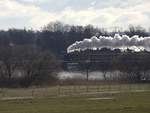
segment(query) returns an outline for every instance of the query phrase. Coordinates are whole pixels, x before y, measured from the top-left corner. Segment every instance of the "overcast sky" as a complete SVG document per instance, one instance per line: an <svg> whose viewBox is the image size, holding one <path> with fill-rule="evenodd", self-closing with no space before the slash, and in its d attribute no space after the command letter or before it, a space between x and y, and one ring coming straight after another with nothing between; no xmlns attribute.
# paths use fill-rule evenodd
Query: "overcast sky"
<svg viewBox="0 0 150 113"><path fill-rule="evenodd" d="M94 25L99 27L110 28L117 27L119 26L123 28L127 28L129 24L130 25L140 25L146 28L150 28L150 0L0 0L0 29L17 28L24 28L24 27L28 29L32 28L35 29L39 29L43 26L52 21L61 21L68 24L81 25L93 24Z"/></svg>

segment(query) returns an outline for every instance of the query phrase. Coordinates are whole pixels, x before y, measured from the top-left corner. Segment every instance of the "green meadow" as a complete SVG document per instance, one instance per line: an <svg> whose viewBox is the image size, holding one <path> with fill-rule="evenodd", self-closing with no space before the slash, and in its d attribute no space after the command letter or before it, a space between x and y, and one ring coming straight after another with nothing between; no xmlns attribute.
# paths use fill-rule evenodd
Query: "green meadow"
<svg viewBox="0 0 150 113"><path fill-rule="evenodd" d="M150 113L150 85L146 84L147 85L118 85L109 85L111 86L104 85L97 87L99 86L88 86L88 90L86 86L58 86L43 88L39 88L17 89L1 89L0 92L0 113Z"/></svg>

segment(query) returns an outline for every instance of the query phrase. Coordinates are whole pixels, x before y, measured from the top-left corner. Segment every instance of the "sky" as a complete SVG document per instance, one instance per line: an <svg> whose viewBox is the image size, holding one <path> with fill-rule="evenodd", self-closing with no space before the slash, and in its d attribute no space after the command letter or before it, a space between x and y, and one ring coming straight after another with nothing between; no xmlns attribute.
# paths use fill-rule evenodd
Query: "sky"
<svg viewBox="0 0 150 113"><path fill-rule="evenodd" d="M58 21L60 21L66 24L81 25L86 25L91 24L97 27L101 27L110 29L116 27L126 28L130 25L135 25L135 26L139 25L147 29L150 27L150 0L0 0L0 29L18 28L21 29L25 28L28 29L32 29L39 30L44 26L51 22Z"/></svg>

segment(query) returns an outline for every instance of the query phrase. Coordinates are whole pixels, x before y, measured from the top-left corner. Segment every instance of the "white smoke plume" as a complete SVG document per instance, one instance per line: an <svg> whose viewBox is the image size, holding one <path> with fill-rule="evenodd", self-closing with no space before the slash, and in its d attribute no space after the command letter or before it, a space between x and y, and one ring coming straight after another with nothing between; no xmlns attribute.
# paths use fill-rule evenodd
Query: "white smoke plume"
<svg viewBox="0 0 150 113"><path fill-rule="evenodd" d="M67 50L68 53L76 51L83 51L87 49L94 50L100 49L103 48L109 48L113 50L113 49L117 49L126 50L127 48L135 51L140 51L145 49L145 50L149 51L150 49L150 37L140 37L136 35L132 37L130 37L126 35L124 35L120 36L119 34L115 34L115 36L113 37L100 36L98 39L96 36L94 36L89 39L85 39L82 41L77 41L68 47Z"/></svg>

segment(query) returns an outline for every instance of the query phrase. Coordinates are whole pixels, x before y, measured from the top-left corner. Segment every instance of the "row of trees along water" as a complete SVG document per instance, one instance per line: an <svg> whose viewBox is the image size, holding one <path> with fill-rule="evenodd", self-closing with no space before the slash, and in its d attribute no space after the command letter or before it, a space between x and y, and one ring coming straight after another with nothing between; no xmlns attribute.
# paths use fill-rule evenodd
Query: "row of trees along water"
<svg viewBox="0 0 150 113"><path fill-rule="evenodd" d="M34 30L20 29L16 29L0 30L0 86L24 86L28 86L34 84L44 84L51 83L57 80L54 73L56 72L55 70L59 71L61 67L58 61L62 60L62 53L66 52L67 47L73 43L78 40L79 41L84 39L85 38L89 38L94 35L95 35L113 36L116 32L115 30L110 32L103 28L98 28L91 25L83 26L74 25L70 25L64 24L60 22L52 22L45 26L40 30L36 31ZM143 36L149 36L150 32L147 31L143 28L139 26L129 26L129 29L125 31L119 31L121 30L116 31L122 34L126 34L130 36L136 35ZM144 53L144 59L148 57L146 53ZM143 61L147 61L146 59Z"/></svg>
<svg viewBox="0 0 150 113"><path fill-rule="evenodd" d="M21 86L26 87L32 85L45 85L49 83L54 83L56 80L55 74L56 70L56 68L58 72L59 66L57 63L55 56L48 50L44 50L39 48L34 45L11 45L7 46L1 45L0 48L0 86L7 87L5 86L12 87L16 87Z"/></svg>
<svg viewBox="0 0 150 113"><path fill-rule="evenodd" d="M70 59L67 61L75 63L74 62L78 63L79 64L75 66L78 70L79 71L84 71L82 70L88 71L88 70L92 72L93 71L101 71L104 80L116 80L124 82L130 82L134 83L139 82L149 82L150 80L150 52L144 51L139 52L135 52L132 50L127 49L126 51L122 51L118 49L113 50L105 48L100 49L102 50L88 50L77 52L79 51L72 52L65 56L65 59ZM110 75L108 78L108 74L106 73L110 73ZM117 73L117 74L115 73L116 71Z"/></svg>

